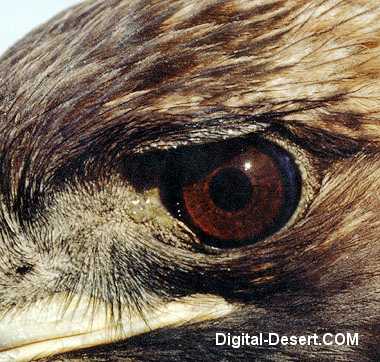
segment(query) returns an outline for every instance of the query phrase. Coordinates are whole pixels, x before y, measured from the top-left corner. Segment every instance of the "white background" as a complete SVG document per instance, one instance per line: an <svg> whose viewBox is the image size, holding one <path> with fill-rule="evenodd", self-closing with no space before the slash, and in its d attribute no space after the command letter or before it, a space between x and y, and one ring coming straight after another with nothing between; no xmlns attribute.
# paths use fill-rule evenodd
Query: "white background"
<svg viewBox="0 0 380 362"><path fill-rule="evenodd" d="M48 20L60 11L82 1L80 0L0 0L0 55L10 46L26 34L35 27Z"/></svg>

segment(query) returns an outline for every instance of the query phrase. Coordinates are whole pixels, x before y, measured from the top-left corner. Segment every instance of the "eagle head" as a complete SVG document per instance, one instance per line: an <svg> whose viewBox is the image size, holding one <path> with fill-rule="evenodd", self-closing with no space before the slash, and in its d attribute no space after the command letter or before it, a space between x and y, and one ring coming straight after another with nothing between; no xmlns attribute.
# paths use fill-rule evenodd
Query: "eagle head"
<svg viewBox="0 0 380 362"><path fill-rule="evenodd" d="M26 36L4 54L0 61L0 361L223 361L246 360L277 361L380 361L380 23L380 7L376 1L300 0L201 0L88 0L61 13Z"/></svg>

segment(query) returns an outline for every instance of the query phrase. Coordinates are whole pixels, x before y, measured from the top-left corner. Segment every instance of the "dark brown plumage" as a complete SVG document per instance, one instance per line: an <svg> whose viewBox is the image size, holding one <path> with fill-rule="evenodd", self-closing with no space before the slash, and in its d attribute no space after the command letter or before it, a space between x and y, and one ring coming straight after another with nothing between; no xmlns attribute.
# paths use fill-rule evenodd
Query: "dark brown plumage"
<svg viewBox="0 0 380 362"><path fill-rule="evenodd" d="M191 314L190 320L198 323L176 326L166 323L151 332L100 348L65 355L62 360L122 361L321 360L348 361L374 361L380 359L380 218L379 129L380 104L379 65L380 6L372 1L238 1L111 0L85 2L51 19L19 42L0 59L0 311L5 314L0 326L7 330L9 315L53 296L63 295L62 305L70 308L70 302L93 297L93 315L104 305L110 322L121 319L124 306L132 316L148 318L169 304L193 296L193 304L211 310L200 317ZM167 153L180 146L190 149L195 145L228 140L256 133L295 147L312 169L308 174L313 179L306 212L294 224L251 246L217 251L202 247L198 236L161 206L156 190ZM227 346L215 346L215 332L243 333L274 332L288 335L359 332L359 346L269 346L234 349ZM0 334L0 361L9 359L10 343ZM211 295L216 311L203 298Z"/></svg>

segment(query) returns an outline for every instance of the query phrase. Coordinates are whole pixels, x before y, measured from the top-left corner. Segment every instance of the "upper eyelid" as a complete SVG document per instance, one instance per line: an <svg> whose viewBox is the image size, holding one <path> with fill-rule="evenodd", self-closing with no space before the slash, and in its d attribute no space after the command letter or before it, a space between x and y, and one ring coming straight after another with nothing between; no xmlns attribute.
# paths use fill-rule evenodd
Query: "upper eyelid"
<svg viewBox="0 0 380 362"><path fill-rule="evenodd" d="M131 154L141 154L152 151L169 150L175 149L182 146L192 146L224 141L230 139L242 137L253 134L264 133L270 128L271 124L262 122L248 118L242 118L236 117L228 120L220 119L212 119L201 123L187 124L172 130L159 133L156 139L151 139L141 142L132 150Z"/></svg>
<svg viewBox="0 0 380 362"><path fill-rule="evenodd" d="M193 146L201 144L207 144L258 134L276 133L312 153L315 157L332 158L351 156L359 151L363 147L359 142L350 138L329 133L327 130L316 129L302 125L297 125L285 124L280 120L271 117L271 115L257 116L248 117L230 116L226 119L212 118L201 123L185 124L177 128L157 134L157 138L139 142L131 152L133 154L142 154L151 151L168 150L175 149L181 146Z"/></svg>

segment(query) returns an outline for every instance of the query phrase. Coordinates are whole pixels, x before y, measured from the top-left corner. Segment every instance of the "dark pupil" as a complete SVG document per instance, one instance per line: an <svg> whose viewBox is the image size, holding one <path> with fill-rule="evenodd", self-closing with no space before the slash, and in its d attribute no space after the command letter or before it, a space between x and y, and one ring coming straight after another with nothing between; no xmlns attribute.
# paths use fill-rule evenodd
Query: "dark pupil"
<svg viewBox="0 0 380 362"><path fill-rule="evenodd" d="M229 212L237 211L245 207L247 203L251 200L253 190L252 185L250 180L243 172L238 169L232 168L225 168L216 174L209 183L209 193L212 200L217 207L226 211L231 211Z"/></svg>

